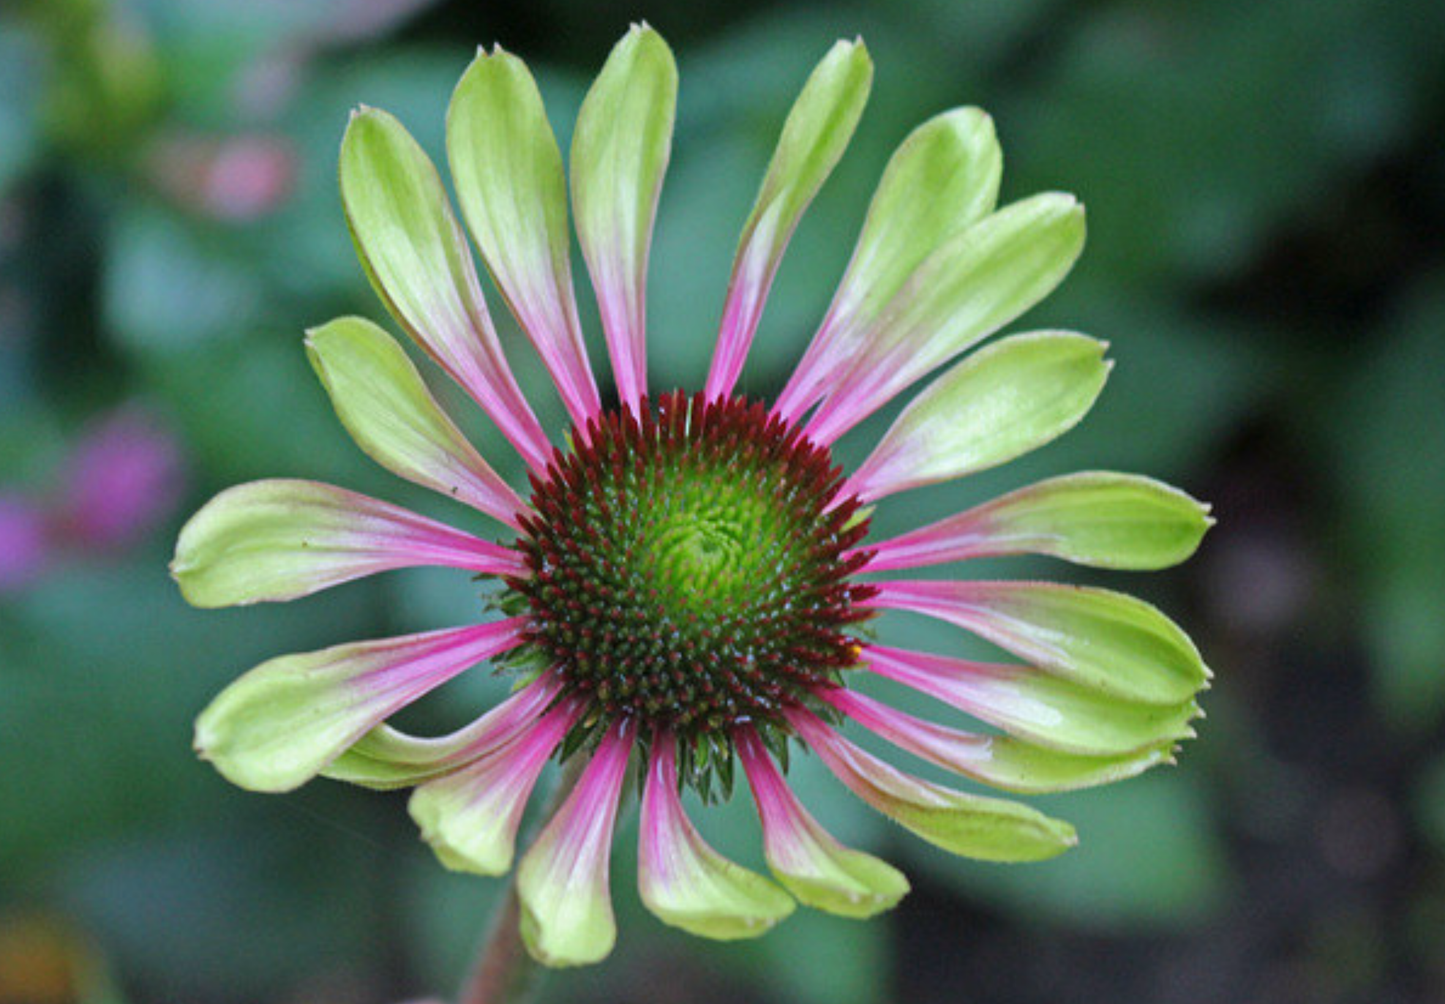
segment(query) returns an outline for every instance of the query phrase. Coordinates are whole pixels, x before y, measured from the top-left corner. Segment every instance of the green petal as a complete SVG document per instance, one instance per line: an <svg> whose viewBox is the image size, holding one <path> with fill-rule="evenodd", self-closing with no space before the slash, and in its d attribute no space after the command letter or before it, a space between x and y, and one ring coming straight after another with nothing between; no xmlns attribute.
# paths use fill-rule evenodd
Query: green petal
<svg viewBox="0 0 1445 1004"><path fill-rule="evenodd" d="M973 511L982 530L992 538L995 553L1039 552L1094 567L1142 570L1165 568L1183 561L1193 554L1211 523L1208 507L1169 485L1145 477L1107 472L1084 472L1051 479L1010 493Z"/></svg>
<svg viewBox="0 0 1445 1004"><path fill-rule="evenodd" d="M913 568L976 557L1029 553L1044 554L1095 567L1136 570L1165 568L1189 558L1212 523L1208 507L1169 485L1141 476L1104 472L1084 472L1050 479L1018 490L970 510L875 546L868 568L872 571Z"/></svg>
<svg viewBox="0 0 1445 1004"><path fill-rule="evenodd" d="M908 386L1026 311L1059 285L1082 250L1085 229L1083 208L1069 195L1046 193L1012 204L946 241L913 272L888 308L858 339L867 347L809 424L809 435L828 444Z"/></svg>
<svg viewBox="0 0 1445 1004"><path fill-rule="evenodd" d="M196 750L232 782L249 790L274 792L293 789L316 775L386 717L466 669L518 643L519 622L503 622L337 646L316 652L283 656L257 666L226 688L196 720Z"/></svg>
<svg viewBox="0 0 1445 1004"><path fill-rule="evenodd" d="M892 156L871 202L851 260L822 326L778 402L777 411L794 419L819 398L829 379L863 351L865 335L916 267L948 237L978 221L994 208L1002 172L1002 157L991 118L978 108L960 108L937 116L915 129Z"/></svg>
<svg viewBox="0 0 1445 1004"><path fill-rule="evenodd" d="M645 356L645 282L651 236L663 177L669 160L678 80L672 53L661 36L647 26L634 26L615 48L581 106L571 146L571 185L578 237L592 276L622 404L635 406L646 391Z"/></svg>
<svg viewBox="0 0 1445 1004"><path fill-rule="evenodd" d="M852 489L868 502L899 491L944 481L1000 464L1051 441L1081 420L1101 392L1111 365L1102 358L1107 344L1085 336L1066 332L1038 332L1008 337L975 353L936 380L907 407L851 480Z"/></svg>
<svg viewBox="0 0 1445 1004"><path fill-rule="evenodd" d="M427 781L414 790L407 809L439 860L449 869L485 875L501 875L511 867L517 831L527 802L543 768L569 728L579 720L581 709L574 701L554 708L509 744L496 748L460 770Z"/></svg>
<svg viewBox="0 0 1445 1004"><path fill-rule="evenodd" d="M171 570L188 602L196 606L211 607L289 600L353 579L394 568L441 565L494 575L519 572L521 566L508 550L366 496L311 481L269 480L240 485L218 494L187 522L179 537Z"/></svg>
<svg viewBox="0 0 1445 1004"><path fill-rule="evenodd" d="M909 776L850 743L810 713L799 711L788 714L789 720L829 768L856 795L899 824L929 842L954 854L985 860L1010 862L1043 860L1057 855L1078 843L1073 826L1015 802L966 794Z"/></svg>
<svg viewBox="0 0 1445 1004"><path fill-rule="evenodd" d="M397 342L375 325L363 318L343 317L308 332L306 344L309 357L340 418L359 446L378 463L404 478L461 500L516 528L516 514L526 506L492 470L439 407L412 363Z"/></svg>
<svg viewBox="0 0 1445 1004"><path fill-rule="evenodd" d="M533 77L521 60L497 47L491 55L480 51L455 88L447 114L447 147L458 198L468 227L509 306L541 354L575 423L584 424L601 406L588 364L572 285L566 203L567 191L560 154Z"/></svg>
<svg viewBox="0 0 1445 1004"><path fill-rule="evenodd" d="M535 466L545 467L549 452L546 438L517 385L501 349L479 285L473 260L434 165L397 119L378 109L364 108L353 114L341 147L340 170L342 198L354 242L373 287L404 330L480 403L486 413Z"/></svg>
<svg viewBox="0 0 1445 1004"><path fill-rule="evenodd" d="M561 683L554 675L539 677L478 719L448 735L424 738L410 735L384 723L373 728L321 772L326 777L378 790L390 790L417 785L469 763L509 743L541 714L557 695Z"/></svg>
<svg viewBox="0 0 1445 1004"><path fill-rule="evenodd" d="M716 352L705 390L709 399L730 395L740 373L778 265L801 216L843 154L865 106L872 81L872 63L865 46L861 41L838 41L811 74L789 114L750 215L744 227L735 259Z"/></svg>
<svg viewBox="0 0 1445 1004"><path fill-rule="evenodd" d="M1145 704L1123 699L1029 666L985 663L879 646L868 646L864 657L869 670L929 695L1027 742L1065 753L1094 757L1128 755L1195 736L1190 722L1200 714L1193 698L1173 705Z"/></svg>
<svg viewBox="0 0 1445 1004"><path fill-rule="evenodd" d="M1181 707L1206 685L1210 674L1188 636L1156 608L1134 597L1107 590L1045 583L975 582L888 582L880 585L879 604L923 613L954 622L1032 664L1072 680L1085 687L1132 702L1167 707Z"/></svg>
<svg viewBox="0 0 1445 1004"><path fill-rule="evenodd" d="M639 842L639 890L645 906L663 922L693 934L718 940L732 940L760 936L793 912L795 902L772 882L722 857L710 847L687 818L678 795L674 739L664 735L655 745L641 812L641 834Z"/></svg>
<svg viewBox="0 0 1445 1004"><path fill-rule="evenodd" d="M908 715L854 691L838 690L823 698L870 730L903 749L948 770L1001 789L1031 794L1064 791L1108 783L1136 775L1160 763L1172 763L1173 742L1165 742L1136 751L1104 756L1059 752L1006 736L989 736L957 730Z"/></svg>
<svg viewBox="0 0 1445 1004"><path fill-rule="evenodd" d="M625 723L615 726L602 741L566 802L548 823L519 865L516 888L521 908L519 929L529 954L543 964L556 967L595 963L609 954L615 942L616 925L610 901L609 874L613 827L632 743L631 726Z"/></svg>
<svg viewBox="0 0 1445 1004"><path fill-rule="evenodd" d="M757 736L749 731L737 733L739 750L763 828L765 854L771 871L782 885L802 903L837 915L862 920L894 907L911 888L906 877L891 865L869 854L844 847L823 828L796 799Z"/></svg>

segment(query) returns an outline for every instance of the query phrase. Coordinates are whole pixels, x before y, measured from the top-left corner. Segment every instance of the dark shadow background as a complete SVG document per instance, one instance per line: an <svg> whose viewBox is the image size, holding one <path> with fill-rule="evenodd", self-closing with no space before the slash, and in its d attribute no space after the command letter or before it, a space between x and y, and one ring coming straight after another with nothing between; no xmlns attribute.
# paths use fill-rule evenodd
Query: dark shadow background
<svg viewBox="0 0 1445 1004"><path fill-rule="evenodd" d="M1079 825L1082 847L1051 864L1008 868L953 861L893 832L803 769L804 798L834 831L905 866L916 891L888 918L860 925L801 912L757 944L713 946L663 928L636 903L632 825L622 827L612 881L622 937L608 964L549 981L548 1001L1048 1004L1116 1000L1182 1004L1429 1004L1445 1000L1445 664L1445 244L1445 6L1428 0L1222 0L1218 3L1030 0L644 4L557 0L507 6L451 0L8 0L0 25L0 1003L378 1004L453 988L500 883L445 874L415 837L401 799L318 783L285 798L240 793L189 754L191 719L223 684L266 656L474 617L478 597L443 573L398 573L280 608L200 613L184 607L164 568L184 516L221 487L258 476L312 476L454 517L367 464L333 419L300 350L301 329L347 311L383 318L349 247L334 180L346 110L360 101L393 110L436 156L446 99L477 44L499 41L537 71L564 149L580 95L629 21L645 16L673 43L683 78L673 164L662 198L650 293L653 386L700 386L736 240L785 113L810 68L836 37L863 34L878 65L871 104L849 153L805 220L786 259L745 378L749 393L776 394L827 304L886 156L916 123L958 103L990 109L1006 150L1005 201L1051 187L1074 192L1089 206L1090 246L1065 285L1021 324L1071 327L1110 339L1118 365L1101 403L1077 431L1021 462L955 486L914 493L877 517L884 532L950 511L1041 475L1095 466L1150 472L1213 502L1220 523L1188 566L1152 576L1089 575L1157 602L1190 630L1217 674L1200 735L1166 774L1040 803ZM746 862L760 858L747 805L703 817L710 838ZM498 690L485 678L451 687L419 717L452 723ZM535 362L520 373L551 429L562 414ZM882 419L841 451L856 462ZM503 457L491 430L473 428L488 457Z"/></svg>

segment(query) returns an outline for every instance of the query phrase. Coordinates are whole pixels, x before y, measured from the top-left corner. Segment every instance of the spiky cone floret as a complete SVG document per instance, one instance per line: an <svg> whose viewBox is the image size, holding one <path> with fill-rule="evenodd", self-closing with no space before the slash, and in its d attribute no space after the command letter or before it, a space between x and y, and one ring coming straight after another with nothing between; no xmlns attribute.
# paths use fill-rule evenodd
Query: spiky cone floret
<svg viewBox="0 0 1445 1004"><path fill-rule="evenodd" d="M1189 557L1212 520L1190 496L1142 476L1095 471L1053 478L888 540L871 539L869 515L893 495L993 467L1047 443L1083 419L1109 375L1105 343L1070 331L1015 333L970 352L1060 283L1083 246L1082 207L1053 192L996 207L1001 159L991 120L976 108L947 111L914 130L888 162L837 293L802 360L772 407L734 393L775 274L796 223L842 153L865 104L873 67L862 42L838 42L811 74L787 119L737 251L712 366L702 393L650 392L646 379L645 274L660 185L670 152L677 77L670 50L651 28L635 26L616 47L583 104L571 148L570 201L615 377L618 405L605 408L581 335L570 267L567 179L531 73L502 49L479 53L452 95L446 141L460 220L433 164L394 117L359 108L343 140L340 175L346 218L365 271L399 327L482 408L526 463L529 483L520 491L497 474L437 403L406 351L373 322L345 317L308 332L306 350L345 427L376 462L495 521L481 536L329 484L268 480L222 491L182 529L172 571L188 601L207 607L290 600L388 569L437 565L494 582L493 613L474 624L275 658L237 679L198 718L196 748L237 785L284 792L320 775L380 789L412 788L409 811L445 866L491 876L512 868L522 815L550 762L572 761L579 781L516 864L527 948L546 965L582 965L606 956L616 937L608 886L611 837L630 770L641 787L640 897L661 921L707 938L752 938L785 919L797 903L854 918L887 910L909 890L898 869L831 836L787 784L789 755L806 747L855 795L922 838L958 854L1005 862L1044 859L1075 844L1073 828L1016 801L957 790L910 774L843 736L862 731L912 757L992 789L1033 795L1118 781L1174 758L1209 675L1190 639L1159 610L1119 592L1047 583L901 577L897 574L991 555L1038 554L1105 569L1161 569ZM512 696L450 736L416 737L387 724L397 711L487 660L516 683ZM554 445L518 388L484 300L467 235L550 374L572 423ZM741 773L758 809L768 877L719 856L689 818L681 795L723 798ZM880 644L871 622L891 609L928 615L989 641L1017 661L991 664ZM835 465L831 446L865 417L935 370L856 471ZM931 697L949 722L916 718L871 695L873 680Z"/></svg>

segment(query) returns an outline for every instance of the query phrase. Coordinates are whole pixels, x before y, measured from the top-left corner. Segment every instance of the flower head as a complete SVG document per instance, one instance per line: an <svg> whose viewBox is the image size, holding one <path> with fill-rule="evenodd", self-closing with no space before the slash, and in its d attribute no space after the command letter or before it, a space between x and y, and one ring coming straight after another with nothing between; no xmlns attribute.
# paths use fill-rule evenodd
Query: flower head
<svg viewBox="0 0 1445 1004"><path fill-rule="evenodd" d="M857 796L924 839L961 855L1006 862L1049 858L1076 842L1072 827L1015 801L969 793L912 776L843 737L846 721L917 758L993 788L1034 794L1105 783L1171 760L1209 675L1188 637L1155 608L1114 591L1030 582L878 577L983 556L1036 553L1103 568L1160 568L1188 557L1209 524L1204 506L1142 476L1094 472L1051 479L890 540L869 538L871 508L895 494L995 466L1053 439L1084 417L1109 372L1102 341L1061 330L1012 335L962 357L913 398L857 471L842 472L830 448L860 421L1024 312L1062 280L1083 245L1083 212L1071 197L1049 193L996 209L1001 157L989 117L973 108L947 112L917 128L890 160L835 298L797 370L772 406L734 393L776 269L798 220L844 150L867 98L872 66L862 43L838 42L814 71L789 115L738 248L712 367L702 392L652 391L646 381L645 276L653 221L670 146L677 80L670 50L653 30L637 26L618 44L582 106L571 149L571 211L597 297L618 400L604 405L584 346L570 271L567 179L535 85L522 61L500 50L480 53L457 86L447 118L448 158L465 225L503 297L548 369L572 420L563 437L548 437L514 380L489 316L466 239L432 164L395 118L367 107L354 114L341 150L341 186L349 224L366 271L398 325L477 402L530 467L522 489L501 479L438 406L402 346L370 321L343 317L308 333L307 351L343 422L366 453L397 474L455 499L495 521L481 537L331 485L264 481L223 491L183 529L173 570L188 600L203 607L287 599L405 565L451 566L497 582L496 616L472 625L276 658L232 683L198 719L197 746L232 781L258 791L288 790L319 774L377 788L413 787L409 810L445 865L488 875L510 869L524 807L549 761L574 763L577 784L517 865L524 939L534 956L553 965L599 960L616 938L607 883L612 832L629 768L641 779L640 894L662 921L713 939L755 936L790 914L796 902L855 918L891 908L909 888L895 867L836 841L807 811L785 778L789 753L808 748ZM516 679L512 696L451 736L417 738L386 724L392 713L486 659ZM771 880L720 857L686 816L680 791L725 792L739 765L757 807ZM958 625L1017 658L991 664L879 645L867 624L886 610L909 610ZM971 731L905 714L857 686L877 678L932 697L988 726Z"/></svg>

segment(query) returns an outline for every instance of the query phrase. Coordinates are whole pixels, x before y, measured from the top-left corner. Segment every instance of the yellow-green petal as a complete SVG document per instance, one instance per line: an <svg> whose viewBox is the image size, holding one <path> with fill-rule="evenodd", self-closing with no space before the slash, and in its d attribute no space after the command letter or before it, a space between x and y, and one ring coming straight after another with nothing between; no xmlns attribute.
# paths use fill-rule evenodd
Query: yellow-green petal
<svg viewBox="0 0 1445 1004"><path fill-rule="evenodd" d="M474 262L436 169L423 150L395 118L378 109L364 108L354 113L343 140L340 161L340 180L343 205L358 254L375 290L404 330L467 390L534 468L544 468L551 452L546 437L517 384L501 348L479 285Z"/></svg>
<svg viewBox="0 0 1445 1004"><path fill-rule="evenodd" d="M1081 420L1101 392L1111 366L1103 357L1107 343L1069 332L1037 332L1005 338L975 353L937 379L906 408L851 479L851 489L868 502L900 491L948 480L1001 464L1051 441Z"/></svg>
<svg viewBox="0 0 1445 1004"><path fill-rule="evenodd" d="M645 292L650 243L661 185L669 161L678 81L674 58L664 39L648 26L634 26L615 47L583 102L573 136L571 150L571 186L577 234L590 271L622 405L635 407L646 392Z"/></svg>
<svg viewBox="0 0 1445 1004"><path fill-rule="evenodd" d="M740 374L779 263L801 216L841 157L860 118L871 86L873 65L862 41L838 41L813 71L790 112L742 235L735 257L717 347L704 393L710 399L729 396Z"/></svg>
<svg viewBox="0 0 1445 1004"><path fill-rule="evenodd" d="M894 907L911 888L905 875L875 856L843 846L799 803L756 734L749 729L736 732L738 749L762 824L766 860L774 876L800 902L832 914L857 919L870 917Z"/></svg>
<svg viewBox="0 0 1445 1004"><path fill-rule="evenodd" d="M1053 478L1031 485L949 518L873 546L868 568L873 571L920 567L977 557L1030 553L1043 554L1094 567L1136 570L1160 569L1183 561L1193 554L1212 522L1209 506L1168 485L1146 477L1108 472L1084 472Z"/></svg>
<svg viewBox="0 0 1445 1004"><path fill-rule="evenodd" d="M828 444L910 385L1022 314L1053 290L1066 275L1082 250L1085 229L1083 208L1071 196L1047 192L1007 206L947 240L916 268L889 306L859 338L863 350L822 403L808 426L810 438Z"/></svg>
<svg viewBox="0 0 1445 1004"><path fill-rule="evenodd" d="M457 195L468 227L500 291L545 362L575 424L582 425L601 409L582 337L571 276L566 187L561 157L536 84L523 61L497 46L491 54L480 51L455 88L447 114L447 148Z"/></svg>
<svg viewBox="0 0 1445 1004"><path fill-rule="evenodd" d="M855 746L808 712L800 709L787 713L790 721L820 758L849 789L880 812L935 846L962 856L1000 862L1038 861L1056 856L1078 843L1073 826L1017 802L971 795L910 776Z"/></svg>
<svg viewBox="0 0 1445 1004"><path fill-rule="evenodd" d="M914 270L947 238L975 223L994 208L1002 172L1002 156L990 116L971 106L942 113L915 129L892 156L873 197L847 269L823 323L778 400L775 410L793 420L824 394L828 382L866 349L865 336Z"/></svg>
<svg viewBox="0 0 1445 1004"><path fill-rule="evenodd" d="M254 668L223 690L196 720L195 749L233 783L253 791L289 791L313 777L389 715L473 665L514 646L520 641L521 621L506 621L339 646L315 652L278 657Z"/></svg>
<svg viewBox="0 0 1445 1004"><path fill-rule="evenodd" d="M403 478L461 500L511 526L518 527L517 514L525 509L524 504L487 464L437 404L417 370L398 343L376 325L359 317L343 317L308 332L306 346L313 366L326 389L340 419L360 447L377 462Z"/></svg>
<svg viewBox="0 0 1445 1004"><path fill-rule="evenodd" d="M609 873L613 827L633 739L630 725L624 722L613 727L599 745L570 796L519 863L516 886L521 908L519 927L526 949L538 962L555 967L583 965L599 961L611 952L617 934L610 900Z"/></svg>
<svg viewBox="0 0 1445 1004"><path fill-rule="evenodd" d="M395 568L442 565L493 575L514 574L521 570L517 553L375 499L316 482L276 479L236 486L217 495L187 522L179 537L171 571L188 603L202 608L288 600L364 576Z"/></svg>
<svg viewBox="0 0 1445 1004"><path fill-rule="evenodd" d="M664 923L703 937L719 940L734 940L762 935L794 910L794 901L771 881L728 860L711 848L686 816L677 792L678 782L675 761L675 739L665 734L655 742L641 812L639 848L639 890L645 906Z"/></svg>
<svg viewBox="0 0 1445 1004"><path fill-rule="evenodd" d="M1181 707L1206 685L1210 674L1188 636L1158 609L1136 598L1110 590L1035 582L970 581L892 581L881 584L870 604L915 611L955 623L1040 668L1048 670L1098 692L1135 703L1169 707Z"/></svg>

